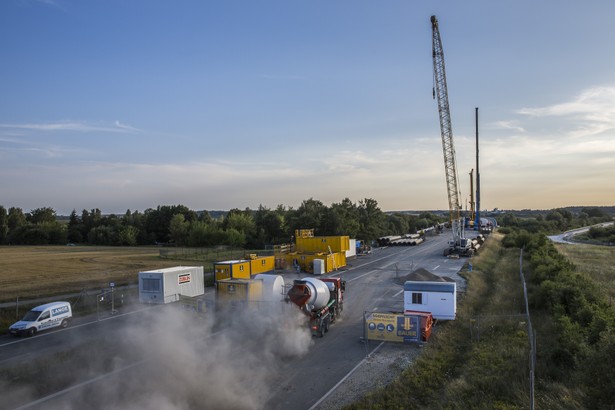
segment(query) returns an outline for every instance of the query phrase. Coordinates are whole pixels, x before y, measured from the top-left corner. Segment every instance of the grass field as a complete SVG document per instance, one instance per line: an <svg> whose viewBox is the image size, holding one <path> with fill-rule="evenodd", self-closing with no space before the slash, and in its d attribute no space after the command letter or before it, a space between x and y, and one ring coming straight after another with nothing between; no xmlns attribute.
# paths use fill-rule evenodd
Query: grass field
<svg viewBox="0 0 615 410"><path fill-rule="evenodd" d="M615 247L580 244L568 245L570 244L556 244L557 250L576 266L577 272L587 274L594 281L599 284L611 302L615 301Z"/></svg>
<svg viewBox="0 0 615 410"><path fill-rule="evenodd" d="M119 285L136 283L138 271L182 265L204 265L191 260L163 259L159 257L159 247L93 247L41 246L0 246L0 302L13 301L18 297L22 299L29 299L57 294L77 292L82 290L108 286L110 281ZM211 265L207 264L204 269L208 271Z"/></svg>

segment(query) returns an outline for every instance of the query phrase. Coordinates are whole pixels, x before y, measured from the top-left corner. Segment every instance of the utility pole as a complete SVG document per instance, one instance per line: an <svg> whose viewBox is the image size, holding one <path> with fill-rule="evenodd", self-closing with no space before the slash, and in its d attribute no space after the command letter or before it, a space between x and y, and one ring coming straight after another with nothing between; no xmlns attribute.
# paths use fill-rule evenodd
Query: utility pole
<svg viewBox="0 0 615 410"><path fill-rule="evenodd" d="M478 112L479 108L477 106L475 109L476 137L476 220L475 224L479 233L480 233L481 227L480 220L481 222L480 215L480 183L479 160L479 142L478 119Z"/></svg>

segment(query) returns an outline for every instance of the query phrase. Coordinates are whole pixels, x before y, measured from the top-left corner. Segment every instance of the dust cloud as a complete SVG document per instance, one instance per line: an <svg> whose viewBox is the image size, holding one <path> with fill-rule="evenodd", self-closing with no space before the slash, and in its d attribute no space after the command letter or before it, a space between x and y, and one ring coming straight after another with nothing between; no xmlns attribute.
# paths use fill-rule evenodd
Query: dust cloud
<svg viewBox="0 0 615 410"><path fill-rule="evenodd" d="M306 354L313 342L303 314L294 306L280 302L254 309L243 308L217 313L215 322L212 314L201 315L171 306L149 309L143 320L136 320L108 335L109 339L104 348L97 347L75 355L70 382L67 386L83 385L57 397L37 403L33 400L23 408L60 410L101 409L162 409L166 410L221 409L253 410L263 409L280 376L280 369L285 361ZM12 402L29 403L23 400L25 387L20 390L20 398ZM4 397L4 386L0 386Z"/></svg>

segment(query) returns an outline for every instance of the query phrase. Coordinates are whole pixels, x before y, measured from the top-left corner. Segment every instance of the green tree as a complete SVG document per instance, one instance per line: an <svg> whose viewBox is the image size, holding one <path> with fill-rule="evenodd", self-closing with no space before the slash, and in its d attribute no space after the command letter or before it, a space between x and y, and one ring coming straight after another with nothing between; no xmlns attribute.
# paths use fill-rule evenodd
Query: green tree
<svg viewBox="0 0 615 410"><path fill-rule="evenodd" d="M6 243L8 236L9 229L8 224L8 215L7 211L5 207L0 205L0 244L2 244Z"/></svg>
<svg viewBox="0 0 615 410"><path fill-rule="evenodd" d="M284 218L283 214L272 210L261 205L260 204L258 209L254 214L254 221L257 234L261 246L267 243L278 243L285 237L283 228Z"/></svg>
<svg viewBox="0 0 615 410"><path fill-rule="evenodd" d="M177 214L172 217L170 224L170 239L178 245L181 246L186 246L188 239L190 223L186 221L183 214Z"/></svg>
<svg viewBox="0 0 615 410"><path fill-rule="evenodd" d="M392 214L387 217L388 223L388 228L389 232L394 234L401 235L410 233L409 230L409 226L408 219L404 215L400 214Z"/></svg>
<svg viewBox="0 0 615 410"><path fill-rule="evenodd" d="M222 244L222 239L223 233L215 223L208 224L208 223L201 221L195 221L190 224L188 239L188 246L196 247L203 246L213 246Z"/></svg>
<svg viewBox="0 0 615 410"><path fill-rule="evenodd" d="M45 245L49 244L49 237L47 231L40 225L27 224L18 227L11 231L9 235L9 241L14 244L27 245Z"/></svg>
<svg viewBox="0 0 615 410"><path fill-rule="evenodd" d="M89 243L90 231L97 227L101 224L102 216L102 212L97 208L88 212L86 209L82 210L81 223L81 233L83 238L87 238Z"/></svg>
<svg viewBox="0 0 615 410"><path fill-rule="evenodd" d="M119 231L118 236L118 244L124 246L136 246L138 243L137 237L138 239L139 230L135 227L130 225L128 226L122 226Z"/></svg>
<svg viewBox="0 0 615 410"><path fill-rule="evenodd" d="M239 248L243 247L246 243L246 235L242 232L241 232L234 228L230 228L225 231L222 239L224 244L235 248Z"/></svg>
<svg viewBox="0 0 615 410"><path fill-rule="evenodd" d="M358 234L360 229L359 216L359 212L357 206L348 198L344 198L341 202L332 204L328 215L328 223L331 235L346 235L355 238Z"/></svg>
<svg viewBox="0 0 615 410"><path fill-rule="evenodd" d="M385 232L384 228L385 216L379 207L377 201L370 198L359 201L359 207L358 205L360 227L359 236L365 240L369 241L374 240L381 236Z"/></svg>
<svg viewBox="0 0 615 410"><path fill-rule="evenodd" d="M67 229L67 240L72 243L81 243L83 240L81 221L77 214L75 209L73 209L70 215L68 224Z"/></svg>
<svg viewBox="0 0 615 410"><path fill-rule="evenodd" d="M316 235L322 235L322 231L327 231L325 224L322 222L326 222L325 217L328 211L327 207L320 201L311 198L307 200L304 200L297 210L289 210L289 227L293 235L296 229L314 229Z"/></svg>
<svg viewBox="0 0 615 410"><path fill-rule="evenodd" d="M52 208L48 207L38 208L33 210L26 215L26 220L31 223L34 224L52 223L56 221L56 212Z"/></svg>
<svg viewBox="0 0 615 410"><path fill-rule="evenodd" d="M26 218L21 208L11 207L8 211L8 225L9 231L15 230L19 227L26 225Z"/></svg>
<svg viewBox="0 0 615 410"><path fill-rule="evenodd" d="M226 216L223 223L223 227L227 230L230 229L234 229L242 233L247 236L253 235L255 231L256 226L251 212L247 211L231 210Z"/></svg>
<svg viewBox="0 0 615 410"><path fill-rule="evenodd" d="M95 245L99 245L108 246L117 244L117 238L116 240L117 232L110 227L102 225L94 228L89 231L88 236L88 242Z"/></svg>
<svg viewBox="0 0 615 410"><path fill-rule="evenodd" d="M170 222L174 215L183 214L186 221L195 221L198 219L196 213L183 205L165 206L158 206L156 210L150 209L145 210L145 228L147 231L152 242L158 242L165 243L170 241Z"/></svg>

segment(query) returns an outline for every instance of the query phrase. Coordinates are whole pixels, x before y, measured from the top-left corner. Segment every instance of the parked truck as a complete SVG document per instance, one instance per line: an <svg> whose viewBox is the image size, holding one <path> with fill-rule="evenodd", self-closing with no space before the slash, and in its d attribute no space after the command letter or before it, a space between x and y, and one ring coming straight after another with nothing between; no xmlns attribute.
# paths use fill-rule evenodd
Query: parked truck
<svg viewBox="0 0 615 410"><path fill-rule="evenodd" d="M328 330L331 323L333 323L343 310L343 295L345 291L345 282L340 278L331 278L333 277L319 279L310 277L307 277L300 280L295 280L292 286L287 293L288 300L298 306L309 318L309 326L313 336L323 337Z"/></svg>

